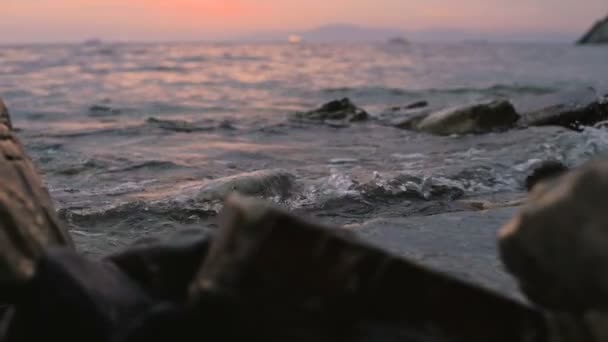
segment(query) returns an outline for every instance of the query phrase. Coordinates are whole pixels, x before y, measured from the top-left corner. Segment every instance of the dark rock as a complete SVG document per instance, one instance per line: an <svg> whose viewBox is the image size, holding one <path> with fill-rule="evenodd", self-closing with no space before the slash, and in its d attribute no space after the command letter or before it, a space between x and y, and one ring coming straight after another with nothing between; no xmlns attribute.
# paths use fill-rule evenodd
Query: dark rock
<svg viewBox="0 0 608 342"><path fill-rule="evenodd" d="M483 133L505 130L514 127L515 123L519 120L519 116L510 101L500 100L482 102L477 104L445 109L431 114L416 124L414 129L424 132L441 135Z"/></svg>
<svg viewBox="0 0 608 342"><path fill-rule="evenodd" d="M348 234L304 221L259 202L232 196L225 204L221 227L202 268L191 286L192 295L203 303L209 298L220 298L228 304L219 307L232 307L231 318L233 323L243 335L256 340L288 341L372 341L376 340L433 341L521 341L526 340L541 341L545 333L544 318L537 312L495 294L425 268L366 244Z"/></svg>
<svg viewBox="0 0 608 342"><path fill-rule="evenodd" d="M49 246L58 245L72 247L73 243L66 229L62 226L57 218L53 204L49 194L35 167L11 128L8 112L2 104L0 110L0 302L5 299L11 299L14 290L29 280L33 275L37 260Z"/></svg>
<svg viewBox="0 0 608 342"><path fill-rule="evenodd" d="M406 109L413 109L426 107L430 104L427 101L424 100L420 101L414 102L406 106Z"/></svg>
<svg viewBox="0 0 608 342"><path fill-rule="evenodd" d="M428 102L424 100L420 101L414 102L404 106L395 106L390 108L390 111L395 112L397 112L405 110L415 109L424 108L429 106Z"/></svg>
<svg viewBox="0 0 608 342"><path fill-rule="evenodd" d="M161 119L150 117L152 118L148 118L147 123L149 124L165 130L176 132L188 133L214 130L216 128L214 126L204 125L199 125L187 121L179 120L173 120Z"/></svg>
<svg viewBox="0 0 608 342"><path fill-rule="evenodd" d="M292 119L306 121L317 121L322 122L329 121L331 122L340 121L344 123L351 122L366 121L369 116L366 111L354 105L348 98L344 98L344 99L332 101L323 105L319 108L308 112L298 112L292 115Z"/></svg>
<svg viewBox="0 0 608 342"><path fill-rule="evenodd" d="M381 120L388 123L390 125L398 128L412 130L416 128L419 123L432 113L430 109L422 107L424 108L407 109L403 110L393 111L389 113L382 113L380 117Z"/></svg>
<svg viewBox="0 0 608 342"><path fill-rule="evenodd" d="M521 212L509 223L502 228L500 234L500 248L501 256L509 271L517 277L524 292L532 301L551 310L577 313L593 310L608 311L608 276L605 271L608 267L608 210L606 210L605 199L608 192L608 161L595 161L560 177L554 181L540 183L535 186Z"/></svg>
<svg viewBox="0 0 608 342"><path fill-rule="evenodd" d="M91 113L91 115L96 116L116 115L121 113L121 110L104 105L94 105L88 108Z"/></svg>
<svg viewBox="0 0 608 342"><path fill-rule="evenodd" d="M527 177L525 181L525 184L527 191L531 191L535 185L541 182L558 177L567 172L568 168L562 163L558 161L550 160L541 163L533 170L532 174Z"/></svg>
<svg viewBox="0 0 608 342"><path fill-rule="evenodd" d="M110 256L106 259L115 264L132 279L138 283L150 296L157 299L175 301L183 301L186 297L189 283L193 280L195 274L204 260L211 240L210 233L204 230L192 230L184 232L180 232L168 240L136 245L122 252Z"/></svg>
<svg viewBox="0 0 608 342"><path fill-rule="evenodd" d="M534 126L559 126L575 130L581 130L583 126L591 126L603 121L608 120L608 97L599 96L595 90L591 88L566 91L535 98L527 101L533 103L523 103L521 111L523 116L518 125L523 127Z"/></svg>
<svg viewBox="0 0 608 342"><path fill-rule="evenodd" d="M578 41L578 44L604 44L608 43L608 17L595 23L591 29Z"/></svg>
<svg viewBox="0 0 608 342"><path fill-rule="evenodd" d="M143 290L110 262L89 261L71 250L51 248L45 256L41 258L36 273L28 287L27 293L17 305L7 333L6 341L40 341L44 340L69 341L91 341L106 342L132 320L150 308L152 303Z"/></svg>

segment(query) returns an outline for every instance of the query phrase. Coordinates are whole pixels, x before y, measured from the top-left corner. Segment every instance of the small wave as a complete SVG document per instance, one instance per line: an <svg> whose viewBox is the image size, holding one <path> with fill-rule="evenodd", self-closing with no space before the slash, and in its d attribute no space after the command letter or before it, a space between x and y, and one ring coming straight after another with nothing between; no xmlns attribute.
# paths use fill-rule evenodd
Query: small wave
<svg viewBox="0 0 608 342"><path fill-rule="evenodd" d="M161 119L153 117L147 118L147 124L164 130L176 132L187 133L211 131L218 129L229 130L236 130L235 126L229 121L225 120L220 122L212 123L196 123L183 120L171 119Z"/></svg>
<svg viewBox="0 0 608 342"><path fill-rule="evenodd" d="M385 94L403 96L418 97L444 95L462 95L472 93L490 96L529 95L542 95L556 93L558 89L548 87L532 85L513 85L497 84L484 88L469 88L465 87L455 88L433 88L414 90L395 88L373 87L359 87L353 88L349 87L331 88L327 88L320 90L324 93L329 94L339 94L353 96L369 96Z"/></svg>

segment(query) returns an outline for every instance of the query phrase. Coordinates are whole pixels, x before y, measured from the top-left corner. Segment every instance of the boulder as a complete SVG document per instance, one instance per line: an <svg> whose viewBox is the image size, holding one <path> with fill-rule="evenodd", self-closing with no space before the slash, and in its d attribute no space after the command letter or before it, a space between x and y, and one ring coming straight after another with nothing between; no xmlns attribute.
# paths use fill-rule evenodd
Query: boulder
<svg viewBox="0 0 608 342"><path fill-rule="evenodd" d="M211 237L209 232L201 229L180 231L164 241L157 241L138 244L124 251L108 256L106 260L116 265L134 281L140 285L151 297L161 300L182 301L186 298L188 285L193 279L195 274L200 267L206 256Z"/></svg>
<svg viewBox="0 0 608 342"><path fill-rule="evenodd" d="M392 110L386 111L380 114L379 120L384 123L398 128L411 130L415 128L418 124L430 114L432 113L432 110L426 107L420 107L422 108L402 109Z"/></svg>
<svg viewBox="0 0 608 342"><path fill-rule="evenodd" d="M139 286L128 278L120 269L111 263L100 261L90 261L69 249L51 247L39 260L37 272L25 290L24 294L16 304L10 323L6 329L3 341L39 341L43 340L107 342L134 318L143 313L154 303Z"/></svg>
<svg viewBox="0 0 608 342"><path fill-rule="evenodd" d="M357 122L366 120L370 117L367 112L353 104L350 99L346 98L339 100L335 100L325 104L319 108L308 112L298 112L292 115L293 120L313 122L323 122L329 124Z"/></svg>
<svg viewBox="0 0 608 342"><path fill-rule="evenodd" d="M514 127L515 123L519 120L519 116L511 103L505 100L492 100L494 101L481 102L476 104L445 109L432 113L413 126L415 129L424 132L441 135L484 133L495 131L502 131Z"/></svg>
<svg viewBox="0 0 608 342"><path fill-rule="evenodd" d="M71 237L57 218L51 198L36 169L12 129L8 112L0 100L0 302L7 297L11 299L13 293L11 289L18 288L33 276L37 260L49 246L66 246L72 249L73 245Z"/></svg>
<svg viewBox="0 0 608 342"><path fill-rule="evenodd" d="M229 195L234 192L251 196L276 197L283 198L288 197L295 186L295 176L285 170L279 169L272 169L268 170L261 170L225 177L210 181L203 186L196 197L198 201L222 201Z"/></svg>
<svg viewBox="0 0 608 342"><path fill-rule="evenodd" d="M238 326L237 332L250 339L277 341L379 341L513 341L532 340L545 334L544 319L541 314L516 302L406 260L367 244L337 228L331 228L305 221L264 203L232 195L226 203L220 220L221 226L200 271L191 285L191 305L209 309L209 298L215 298L218 315L223 311L230 311L228 326ZM205 322L199 319L192 322Z"/></svg>
<svg viewBox="0 0 608 342"><path fill-rule="evenodd" d="M596 22L593 26L578 42L578 44L604 44L608 43L608 16L602 20Z"/></svg>
<svg viewBox="0 0 608 342"><path fill-rule="evenodd" d="M522 117L518 125L522 127L535 126L559 126L575 130L580 130L585 126L591 126L603 121L608 120L608 97L599 95L595 89L589 88L564 91L539 97L523 100L521 104L518 104Z"/></svg>
<svg viewBox="0 0 608 342"><path fill-rule="evenodd" d="M591 310L608 311L608 219L605 199L608 192L608 161L602 160L589 163L550 182L543 182L534 186L524 207L499 233L501 257L508 270L517 277L524 293L534 302L551 310L577 313L586 312Z"/></svg>

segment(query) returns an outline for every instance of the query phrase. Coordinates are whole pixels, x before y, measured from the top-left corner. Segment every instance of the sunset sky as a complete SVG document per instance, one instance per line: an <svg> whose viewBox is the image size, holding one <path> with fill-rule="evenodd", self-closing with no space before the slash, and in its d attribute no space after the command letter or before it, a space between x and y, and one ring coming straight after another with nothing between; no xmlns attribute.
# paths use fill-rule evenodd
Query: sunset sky
<svg viewBox="0 0 608 342"><path fill-rule="evenodd" d="M596 20L608 14L608 3L603 0L365 0L0 0L0 42L39 42L80 40L94 37L125 40L221 39L264 30L299 30L330 23L349 23L367 26L396 27L406 30L453 29L483 32L518 32L523 35L527 32L545 32L579 34L586 30Z"/></svg>

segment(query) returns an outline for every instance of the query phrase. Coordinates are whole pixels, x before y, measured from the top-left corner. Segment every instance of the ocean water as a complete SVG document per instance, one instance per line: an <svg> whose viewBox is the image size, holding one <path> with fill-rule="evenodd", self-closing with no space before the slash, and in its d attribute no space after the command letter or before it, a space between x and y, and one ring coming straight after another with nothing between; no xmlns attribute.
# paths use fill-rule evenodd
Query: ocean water
<svg viewBox="0 0 608 342"><path fill-rule="evenodd" d="M221 206L216 187L240 177L255 179L276 172L259 170L279 170L279 179L251 192L293 210L335 224L353 224L370 218L418 216L459 209L456 199L522 196L525 176L541 160L558 159L573 167L608 150L608 131L591 127L580 133L554 127L533 128L481 135L439 137L396 129L380 120L387 108L424 100L437 108L493 98L507 98L519 104L591 87L599 93L608 93L608 48L549 44L497 44L483 43L390 45L386 44L190 44L125 44L0 46L0 95L8 105L22 141L45 177L60 213L76 236L86 240L92 254L103 254L140 238L161 235L186 227L214 227L214 218ZM312 109L329 100L348 97L376 119L340 128L288 121L289 113ZM102 237L106 244L94 245Z"/></svg>

